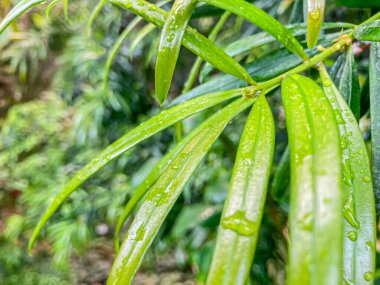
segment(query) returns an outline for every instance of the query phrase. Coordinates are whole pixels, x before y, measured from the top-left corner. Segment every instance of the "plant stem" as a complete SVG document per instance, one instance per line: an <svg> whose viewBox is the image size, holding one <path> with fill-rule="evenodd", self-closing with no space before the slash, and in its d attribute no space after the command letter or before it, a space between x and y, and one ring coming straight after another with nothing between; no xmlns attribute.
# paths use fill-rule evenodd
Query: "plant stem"
<svg viewBox="0 0 380 285"><path fill-rule="evenodd" d="M281 84L282 80L291 75L300 73L306 70L315 66L320 62L322 62L335 53L345 47L350 45L352 42L352 33L342 37L336 41L333 45L327 48L322 52L313 57L294 68L274 78L264 82L260 83L256 86L247 87L254 91L257 90L267 90L277 86Z"/></svg>

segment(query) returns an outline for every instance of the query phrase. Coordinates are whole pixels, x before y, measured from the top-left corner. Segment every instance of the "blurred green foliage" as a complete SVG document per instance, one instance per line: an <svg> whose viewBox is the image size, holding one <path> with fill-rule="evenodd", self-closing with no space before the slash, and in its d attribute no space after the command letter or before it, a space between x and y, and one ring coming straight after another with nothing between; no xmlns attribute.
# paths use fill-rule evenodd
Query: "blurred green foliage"
<svg viewBox="0 0 380 285"><path fill-rule="evenodd" d="M0 37L0 88L8 92L0 92L0 282L7 285L22 284L44 285L49 284L80 284L73 265L73 256L86 254L95 241L110 243L114 226L130 193L135 189L166 150L174 144L174 130L164 132L138 147L136 151L126 155L109 165L72 195L56 215L44 233L47 242L36 248L33 257L26 255L26 242L37 220L52 198L72 175L107 145L157 111L153 97L153 69L159 34L154 30L134 46L133 41L145 24L139 25L121 49L112 67L109 79L109 91L102 90L102 81L107 53L119 35L134 16L107 4L93 24L91 37L86 35L86 26L95 1L70 1L68 21L63 19L61 4L53 8L48 18L44 16L42 7L35 13L22 16L19 22ZM149 270L156 256L170 248L177 268L190 273L199 281L204 281L210 264L218 225L244 120L240 116L229 126L200 167L172 211L154 244L154 249L146 259L145 270ZM284 279L283 269L286 258L286 220L288 200L286 196L275 202L269 196L254 264L251 271L251 284L282 284ZM280 20L299 16L299 1L272 1L256 0L256 4ZM256 29L232 17L217 40L222 47L244 35L248 35ZM276 119L278 147L274 161L279 162L286 145L283 112L278 94L273 94L270 100ZM331 2L327 21L358 22L369 13L368 8L362 10L336 9ZM187 51L182 50L170 95L179 94L193 60ZM198 8L195 14L199 21L191 23L206 35L216 20L210 16L220 15L220 10L204 6ZM248 63L257 58L272 57L272 46L268 45L253 49L242 61ZM209 110L194 118L187 119L184 127L186 132L216 110ZM10 1L1 1L0 15L4 16L11 5ZM367 62L358 57L358 67L367 66ZM209 81L215 76L212 72L202 80ZM346 1L354 6L361 1ZM50 255L54 255L54 264L50 263ZM133 52L133 61L130 56L132 46ZM360 75L361 82L367 75Z"/></svg>

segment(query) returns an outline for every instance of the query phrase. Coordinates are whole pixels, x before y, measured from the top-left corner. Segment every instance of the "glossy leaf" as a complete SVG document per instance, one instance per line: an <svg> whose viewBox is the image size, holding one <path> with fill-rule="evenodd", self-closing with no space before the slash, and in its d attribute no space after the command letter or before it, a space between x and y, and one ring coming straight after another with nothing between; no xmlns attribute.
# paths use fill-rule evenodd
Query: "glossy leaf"
<svg viewBox="0 0 380 285"><path fill-rule="evenodd" d="M245 81L252 84L255 84L248 74L240 64L230 57L220 48L211 41L190 27L187 27L183 38L183 45L192 52L222 71L232 75ZM125 8L138 15L162 29L168 16L167 12L148 2L143 0L110 0L110 2L121 7Z"/></svg>
<svg viewBox="0 0 380 285"><path fill-rule="evenodd" d="M271 195L273 199L278 201L279 200L284 197L286 193L290 183L290 151L289 146L287 146L283 154L275 172L273 179L271 183Z"/></svg>
<svg viewBox="0 0 380 285"><path fill-rule="evenodd" d="M282 84L282 94L285 111L290 150L291 172L291 184L289 220L290 242L288 258L287 284L341 284L342 249L343 235L342 193L341 184L341 157L338 125L335 119L335 115L322 89L310 79L299 75L292 75L284 80Z"/></svg>
<svg viewBox="0 0 380 285"><path fill-rule="evenodd" d="M375 264L375 248L376 236L375 229L376 227L374 198L369 160L366 147L359 128L358 124L349 108L330 78L321 64L320 71L323 82L323 88L335 113L336 119L339 125L342 156L342 171L344 203L343 209L344 221L343 275L343 281L347 284L373 284Z"/></svg>
<svg viewBox="0 0 380 285"><path fill-rule="evenodd" d="M191 69L187 80L181 93L185 93L191 90L201 67L203 60L199 57L197 57L197 58L193 65ZM218 34L231 14L230 12L225 12L220 18L219 20L210 33L208 37L211 41L215 41L216 38Z"/></svg>
<svg viewBox="0 0 380 285"><path fill-rule="evenodd" d="M333 67L331 71L331 76L336 85L337 85L340 92L346 101L349 105L357 120L359 120L360 116L360 100L361 102L360 93L360 86L359 82L358 73L356 66L354 55L351 47L349 47L346 53L341 56L336 62Z"/></svg>
<svg viewBox="0 0 380 285"><path fill-rule="evenodd" d="M272 163L275 140L274 136L275 132L274 121L270 108L263 93L254 106L248 118L240 141L229 188L218 233L216 246L206 284L246 284L254 256L260 228L266 196L268 182Z"/></svg>
<svg viewBox="0 0 380 285"><path fill-rule="evenodd" d="M34 231L29 244L29 251L32 248L40 232L45 224L67 198L70 194L95 173L110 162L118 157L140 142L145 140L164 129L185 118L210 107L222 102L238 96L241 94L240 90L231 90L224 92L218 93L195 99L187 102L179 106L163 111L159 114L141 124L137 127L126 134L108 147L78 172L75 175L65 186L61 192L55 197L41 218Z"/></svg>
<svg viewBox="0 0 380 285"><path fill-rule="evenodd" d="M380 42L380 19L360 26L355 30L354 35L355 38L361 41L371 41Z"/></svg>
<svg viewBox="0 0 380 285"><path fill-rule="evenodd" d="M137 25L144 19L140 17L136 17L136 18L129 23L129 24L120 35L113 45L107 57L105 68L105 70L103 80L103 89L107 89L108 82L108 78L111 68L113 62L116 56L127 37L129 36L132 31ZM157 7L160 7L172 1L170 0L164 0L157 3Z"/></svg>
<svg viewBox="0 0 380 285"><path fill-rule="evenodd" d="M369 70L370 82L370 103L371 125L372 158L372 163L373 181L374 189L376 200L376 209L377 213L380 213L380 43L372 43L371 47L370 58L370 66Z"/></svg>
<svg viewBox="0 0 380 285"><path fill-rule="evenodd" d="M191 141L187 143L152 187L128 231L112 267L110 275L107 284L119 285L130 284L148 248L151 244L158 231L175 202L190 178L208 151L230 120L245 109L254 103L254 99L241 98L227 106L212 117L195 130L197 134Z"/></svg>
<svg viewBox="0 0 380 285"><path fill-rule="evenodd" d="M232 57L246 55L253 49L259 47L275 42L276 40L265 32L261 32L253 35L242 37L234 42L228 45L225 49L226 53ZM307 25L303 24L297 24L287 25L286 27L293 36L298 36L307 34ZM350 29L345 31L346 32L355 27L355 25L347 23L324 23L321 27L322 30L345 28L343 29ZM202 69L201 73L202 79L211 72L213 68L210 64L206 64Z"/></svg>
<svg viewBox="0 0 380 285"><path fill-rule="evenodd" d="M115 230L115 234L114 238L116 251L120 250L119 249L119 237L120 231L126 220L135 208L137 204L148 191L150 188L164 172L173 160L183 149L198 133L196 132L192 132L183 139L160 160L155 166L149 174L137 188L128 202L125 207L122 214L119 219Z"/></svg>
<svg viewBox="0 0 380 285"><path fill-rule="evenodd" d="M308 57L301 45L291 33L280 23L268 14L262 10L251 4L243 0L202 0L207 3L231 12L249 21L265 31L270 34L285 46L286 48L300 56L302 59L306 60Z"/></svg>
<svg viewBox="0 0 380 285"><path fill-rule="evenodd" d="M162 31L158 52L155 73L155 90L158 101L162 104L168 94L178 57L182 43L182 40L189 20L196 3L196 0L176 0L173 5L167 18Z"/></svg>
<svg viewBox="0 0 380 285"><path fill-rule="evenodd" d="M317 44L319 35L320 34L321 26L323 21L325 4L325 0L307 0L307 16L308 14L307 23L308 27L307 40L307 44L309 48L312 48Z"/></svg>
<svg viewBox="0 0 380 285"><path fill-rule="evenodd" d="M13 8L3 20L1 21L0 26L0 34L17 18L22 14L34 7L40 4L45 2L45 0L23 0L13 7Z"/></svg>

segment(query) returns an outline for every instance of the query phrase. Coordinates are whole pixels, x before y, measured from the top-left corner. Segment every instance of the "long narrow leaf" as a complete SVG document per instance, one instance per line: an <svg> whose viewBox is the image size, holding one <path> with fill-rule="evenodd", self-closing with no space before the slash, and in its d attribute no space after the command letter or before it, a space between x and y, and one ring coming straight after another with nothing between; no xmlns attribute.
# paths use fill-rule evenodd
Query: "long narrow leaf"
<svg viewBox="0 0 380 285"><path fill-rule="evenodd" d="M255 104L247 120L239 145L227 198L225 203L220 226L218 233L217 242L206 284L229 284L242 285L246 284L254 255L259 233L266 197L266 193L273 157L275 128L272 113L263 93Z"/></svg>
<svg viewBox="0 0 380 285"><path fill-rule="evenodd" d="M241 38L230 44L225 48L226 53L232 57L246 55L253 49L259 47L272 43L277 40L265 32L261 32L253 35L246 36ZM321 29L325 30L332 29L337 29L342 28L349 29L342 32L342 35L350 31L355 25L347 23L341 23L326 23L322 24ZM293 36L298 36L307 34L307 25L298 23L298 24L287 25L286 27ZM213 69L213 68L210 64L206 64L201 72L203 77L209 74Z"/></svg>
<svg viewBox="0 0 380 285"><path fill-rule="evenodd" d="M335 119L335 115L322 89L310 79L299 75L292 75L284 80L282 86L282 93L289 139L291 170L291 183L289 224L290 240L287 280L287 284L341 284L341 278L343 231L342 196L341 181L341 157L338 125Z"/></svg>
<svg viewBox="0 0 380 285"><path fill-rule="evenodd" d="M122 214L119 219L115 230L115 234L114 238L116 251L120 250L119 249L119 236L121 228L132 211L136 206L143 196L147 193L150 188L157 180L167 168L172 161L185 146L189 142L199 133L193 131L178 143L177 142L176 146L167 153L152 170L135 191L125 207Z"/></svg>
<svg viewBox="0 0 380 285"><path fill-rule="evenodd" d="M354 35L355 38L361 41L371 41L380 42L380 19L360 26L355 30Z"/></svg>
<svg viewBox="0 0 380 285"><path fill-rule="evenodd" d="M100 0L100 2L96 5L91 14L89 20L87 24L87 28L86 31L88 36L91 35L92 30L92 26L94 21L107 2L107 0Z"/></svg>
<svg viewBox="0 0 380 285"><path fill-rule="evenodd" d="M0 34L18 17L35 6L45 2L45 0L23 0L17 4L8 14L2 21L0 24Z"/></svg>
<svg viewBox="0 0 380 285"><path fill-rule="evenodd" d="M136 18L129 23L129 24L120 35L116 41L113 45L107 57L104 74L103 81L103 89L107 90L108 82L108 78L111 68L113 62L116 56L127 37L128 37L134 28L144 19L140 17L136 17ZM164 0L157 3L157 7L160 7L166 4L172 0Z"/></svg>
<svg viewBox="0 0 380 285"><path fill-rule="evenodd" d="M336 85L337 85L340 92L350 107L355 116L358 121L360 117L360 86L359 82L358 73L356 66L354 55L351 47L349 47L346 53L340 56L334 65L331 71L331 76Z"/></svg>
<svg viewBox="0 0 380 285"><path fill-rule="evenodd" d="M49 4L46 9L46 16L49 16L50 12L52 9L54 7L63 0L54 0L50 3Z"/></svg>
<svg viewBox="0 0 380 285"><path fill-rule="evenodd" d="M218 69L252 84L255 84L244 68L240 64L230 57L220 48L211 41L190 27L187 27L183 39L183 45L192 52L202 58L206 61L209 62ZM108 0L112 3L121 7L125 8L138 15L157 26L158 28L162 29L168 16L167 12L148 2L143 0Z"/></svg>
<svg viewBox="0 0 380 285"><path fill-rule="evenodd" d="M240 95L240 90L231 90L225 92L217 93L189 101L179 106L164 111L140 125L112 144L79 171L75 175L65 186L59 194L54 199L41 218L34 231L29 243L29 251L32 248L38 236L44 225L71 193L95 173L106 165L111 161L115 159L140 142L145 140L157 133L179 121L200 111L232 98L236 97Z"/></svg>
<svg viewBox="0 0 380 285"><path fill-rule="evenodd" d="M293 35L280 23L268 14L262 10L251 4L243 0L202 0L207 3L231 12L249 21L270 34L285 46L286 48L300 56L304 60L308 59L308 57L301 45Z"/></svg>
<svg viewBox="0 0 380 285"><path fill-rule="evenodd" d="M170 164L166 170L152 187L143 204L137 213L136 217L127 233L117 257L114 262L107 284L118 285L125 285L130 284L149 246L150 246L160 227L190 178L208 151L230 120L242 111L254 103L254 99L241 98L227 106L195 130L197 134L180 152Z"/></svg>
<svg viewBox="0 0 380 285"><path fill-rule="evenodd" d="M342 167L343 185L344 205L343 209L344 219L343 277L344 281L349 284L373 284L373 274L375 267L375 244L376 240L375 225L375 211L373 190L371 180L371 174L369 160L366 148L357 122L345 101L329 77L327 72L321 64L320 71L323 82L323 87L325 92L336 115L336 120L339 126L342 154Z"/></svg>
<svg viewBox="0 0 380 285"><path fill-rule="evenodd" d="M308 8L307 6L308 12L307 10L308 17L307 21L308 27L307 40L307 44L309 48L313 48L317 43L323 20L324 15L325 1L326 0L308 0L307 2Z"/></svg>
<svg viewBox="0 0 380 285"><path fill-rule="evenodd" d="M370 101L371 123L371 131L372 153L372 161L373 181L374 189L376 200L376 209L377 213L380 213L380 43L372 43L371 47L370 60L370 68L369 72L370 78Z"/></svg>
<svg viewBox="0 0 380 285"><path fill-rule="evenodd" d="M196 3L196 0L176 0L173 5L162 31L158 53L155 72L155 88L158 101L162 104L168 94L175 68L182 43L182 40L189 20Z"/></svg>

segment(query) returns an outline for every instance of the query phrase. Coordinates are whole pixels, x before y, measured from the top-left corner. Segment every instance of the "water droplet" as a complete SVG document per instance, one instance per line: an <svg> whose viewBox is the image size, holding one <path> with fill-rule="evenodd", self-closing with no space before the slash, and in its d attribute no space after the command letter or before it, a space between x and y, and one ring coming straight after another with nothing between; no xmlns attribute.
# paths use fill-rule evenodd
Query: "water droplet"
<svg viewBox="0 0 380 285"><path fill-rule="evenodd" d="M354 227L358 229L360 228L360 224L359 223L356 219L355 214L355 209L354 204L353 197L351 194L348 199L345 202L343 209L343 214L346 220Z"/></svg>
<svg viewBox="0 0 380 285"><path fill-rule="evenodd" d="M373 273L371 272L366 272L364 275L364 279L367 281L371 281L373 278Z"/></svg>
<svg viewBox="0 0 380 285"><path fill-rule="evenodd" d="M239 211L241 210L237 211L232 215L223 219L221 224L223 228L232 230L241 235L246 236L252 236L256 231L256 227L255 222L252 221L246 218L246 214L245 211Z"/></svg>
<svg viewBox="0 0 380 285"><path fill-rule="evenodd" d="M347 235L350 240L352 241L356 241L358 235L356 231L349 231Z"/></svg>
<svg viewBox="0 0 380 285"><path fill-rule="evenodd" d="M366 175L363 179L363 181L368 182L372 181L371 180L371 178L367 176Z"/></svg>
<svg viewBox="0 0 380 285"><path fill-rule="evenodd" d="M342 178L346 185L351 186L352 186L353 175L351 169L348 158L346 159L344 163L342 165Z"/></svg>
<svg viewBox="0 0 380 285"><path fill-rule="evenodd" d="M373 243L369 241L367 241L366 244L367 250L371 251L374 247Z"/></svg>

